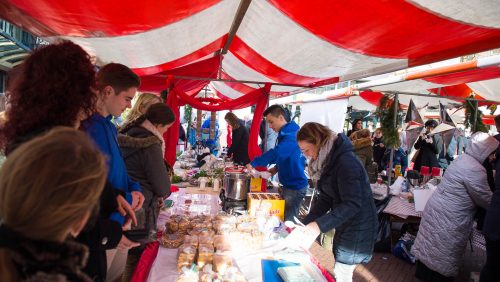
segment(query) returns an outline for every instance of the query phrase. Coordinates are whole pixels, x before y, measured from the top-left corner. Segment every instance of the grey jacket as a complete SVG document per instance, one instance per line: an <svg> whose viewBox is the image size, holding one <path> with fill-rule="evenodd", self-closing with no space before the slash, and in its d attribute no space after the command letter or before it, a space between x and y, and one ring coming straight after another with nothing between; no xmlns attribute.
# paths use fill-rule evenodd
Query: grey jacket
<svg viewBox="0 0 500 282"><path fill-rule="evenodd" d="M412 251L416 258L431 269L445 276L453 277L457 275L462 262L468 238L472 230L474 214L478 206L485 207L489 205L492 194L487 179L486 171L482 163L498 146L498 141L484 133L473 135L471 143L467 148L465 153L452 162L445 173L442 181L428 202L425 208L417 237L413 246Z"/></svg>
<svg viewBox="0 0 500 282"><path fill-rule="evenodd" d="M138 126L127 131L125 136L123 133L118 136L118 140L127 169L128 173L132 180L139 182L142 188L145 199L143 206L143 210L144 214L138 213L138 227L152 230L155 229L158 209L158 197L167 197L170 193L170 181L163 156L161 145L161 140L146 129Z"/></svg>

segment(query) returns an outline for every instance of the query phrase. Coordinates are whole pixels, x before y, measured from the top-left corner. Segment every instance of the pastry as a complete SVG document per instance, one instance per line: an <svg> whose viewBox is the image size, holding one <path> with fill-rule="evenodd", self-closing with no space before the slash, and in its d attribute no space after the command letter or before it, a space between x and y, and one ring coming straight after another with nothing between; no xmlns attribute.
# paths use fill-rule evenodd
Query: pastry
<svg viewBox="0 0 500 282"><path fill-rule="evenodd" d="M173 248L171 249L178 248L182 243L182 237L177 234L172 234L164 233L162 236L161 241L161 245L166 248Z"/></svg>
<svg viewBox="0 0 500 282"><path fill-rule="evenodd" d="M211 245L201 245L201 243L198 249L198 255L197 264L199 268L203 268L206 264L212 264L214 252L213 246Z"/></svg>
<svg viewBox="0 0 500 282"><path fill-rule="evenodd" d="M222 254L217 254L217 253L213 255L213 262L214 270L220 274L224 275L227 269L232 266L232 259L230 256Z"/></svg>
<svg viewBox="0 0 500 282"><path fill-rule="evenodd" d="M199 240L199 239L197 235L185 235L184 238L184 244L189 245L196 246L197 248Z"/></svg>

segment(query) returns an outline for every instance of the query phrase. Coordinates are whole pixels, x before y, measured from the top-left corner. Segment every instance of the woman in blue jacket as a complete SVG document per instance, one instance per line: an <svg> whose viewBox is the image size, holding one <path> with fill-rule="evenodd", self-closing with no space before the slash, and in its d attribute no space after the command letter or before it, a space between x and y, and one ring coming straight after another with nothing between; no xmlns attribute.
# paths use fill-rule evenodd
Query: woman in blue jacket
<svg viewBox="0 0 500 282"><path fill-rule="evenodd" d="M305 124L299 131L297 135L298 144L305 156L310 158L309 169L309 174L312 179L317 181L318 195L309 214L304 220L307 229L316 235L335 229L335 236L333 242L333 251L335 258L334 272L337 281L352 281L353 271L358 264L369 262L372 256L377 233L378 224L375 206L367 174L362 164L353 152L353 146L346 135L333 133L329 128L318 123L311 122Z"/></svg>

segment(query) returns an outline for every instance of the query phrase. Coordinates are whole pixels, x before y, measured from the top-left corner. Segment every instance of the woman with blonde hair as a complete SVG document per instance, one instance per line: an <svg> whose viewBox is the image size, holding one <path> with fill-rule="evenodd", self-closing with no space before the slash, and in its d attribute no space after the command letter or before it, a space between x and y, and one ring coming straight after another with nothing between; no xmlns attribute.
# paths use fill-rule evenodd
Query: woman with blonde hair
<svg viewBox="0 0 500 282"><path fill-rule="evenodd" d="M161 98L157 95L152 93L143 93L139 95L138 94L138 98L129 112L126 116L122 127L124 127L145 113L149 106L156 103L160 103L162 102Z"/></svg>
<svg viewBox="0 0 500 282"><path fill-rule="evenodd" d="M318 123L311 122L306 124L297 132L297 141L304 155L310 159L308 168L310 177L316 182L319 193L311 210L304 220L306 227L311 233L316 235L335 229L335 234L333 242L333 253L335 257L334 273L337 282L352 281L353 271L358 264L369 262L372 256L377 233L378 222L374 203L368 177L363 165L354 153L354 148L346 135L333 133L329 128Z"/></svg>
<svg viewBox="0 0 500 282"><path fill-rule="evenodd" d="M230 124L232 131L232 142L230 148L229 146L228 155L232 155L233 161L236 164L245 165L249 163L250 161L248 154L248 147L249 133L247 128L243 125L243 121L238 118L234 113L228 112L225 116L225 120Z"/></svg>
<svg viewBox="0 0 500 282"><path fill-rule="evenodd" d="M88 250L84 245L68 240L68 237L76 237L80 232L96 209L105 183L107 171L104 157L83 132L66 127L57 127L23 144L10 154L0 171L0 270L0 281L92 281L81 270L87 262Z"/></svg>

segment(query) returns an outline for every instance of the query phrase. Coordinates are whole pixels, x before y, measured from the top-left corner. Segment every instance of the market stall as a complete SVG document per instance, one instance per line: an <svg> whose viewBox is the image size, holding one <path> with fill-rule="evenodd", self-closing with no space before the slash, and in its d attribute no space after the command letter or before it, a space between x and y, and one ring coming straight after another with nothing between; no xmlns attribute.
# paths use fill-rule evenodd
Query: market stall
<svg viewBox="0 0 500 282"><path fill-rule="evenodd" d="M210 281L216 278L226 281L262 281L263 277L277 277L278 267L289 267L297 275L304 275L305 282L312 278L316 281L334 281L327 271L323 269L311 254L306 251L289 247L290 242L286 239L288 232L277 216L269 216L269 212L261 202L253 216L245 214L239 216L221 213L219 191L197 187L187 187L172 194L168 199L174 202L172 206L162 211L158 219L159 241L149 245L143 254L134 274L133 281L199 281Z"/></svg>

